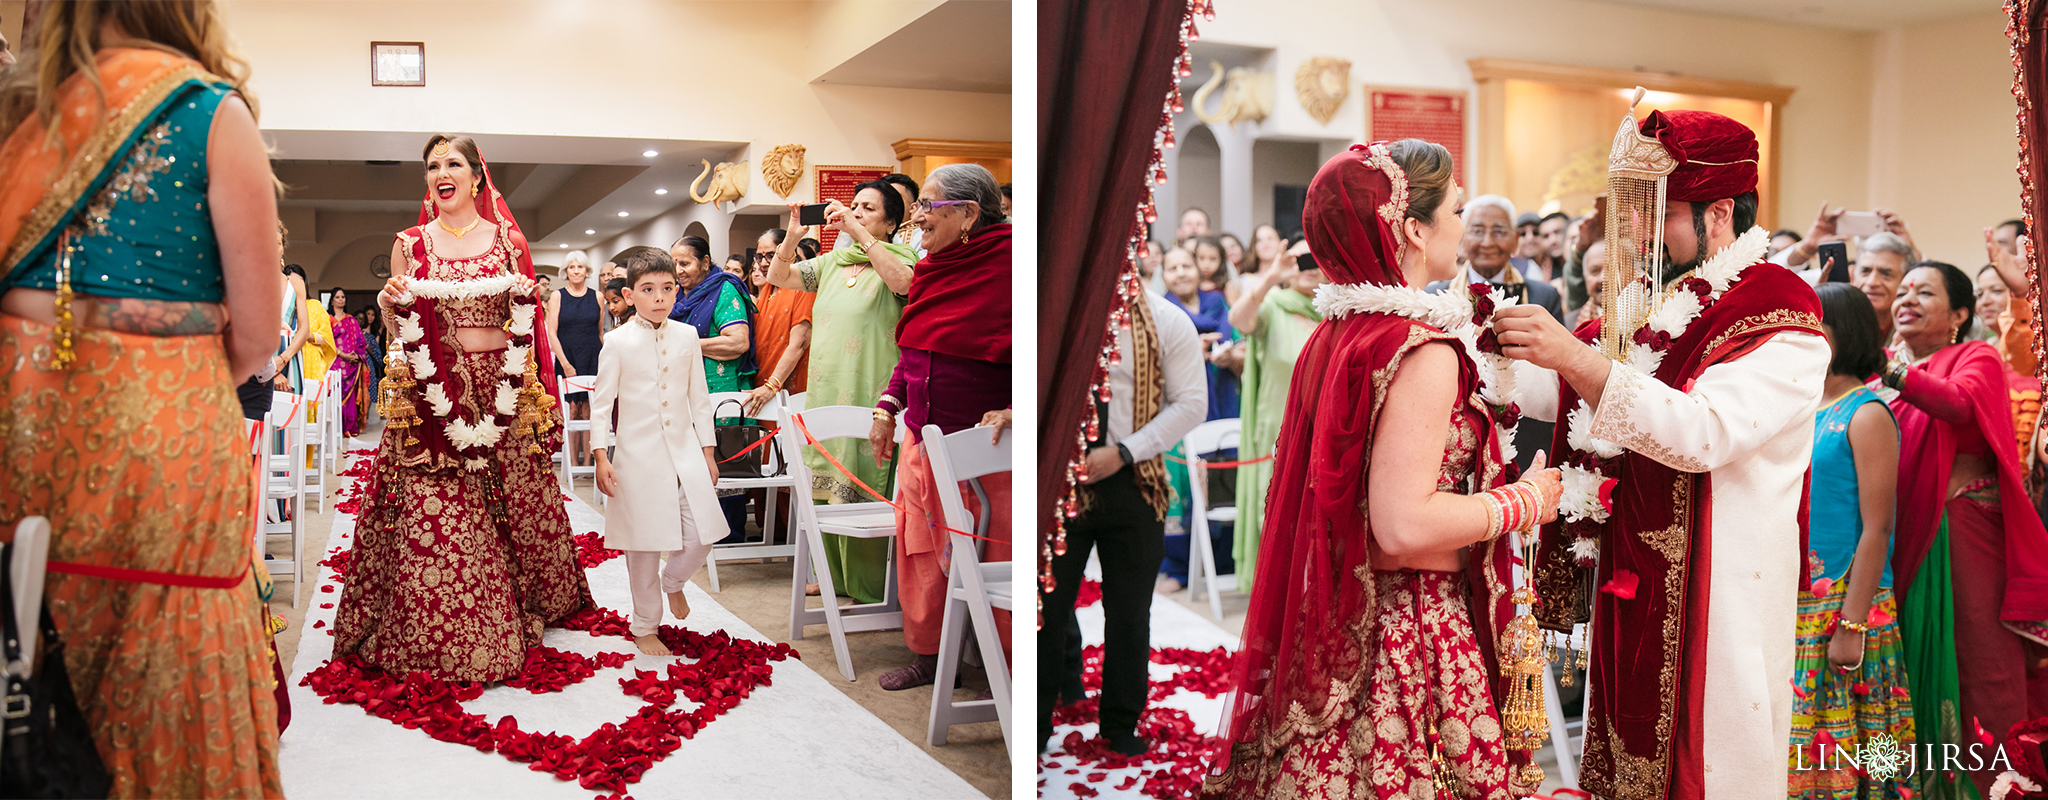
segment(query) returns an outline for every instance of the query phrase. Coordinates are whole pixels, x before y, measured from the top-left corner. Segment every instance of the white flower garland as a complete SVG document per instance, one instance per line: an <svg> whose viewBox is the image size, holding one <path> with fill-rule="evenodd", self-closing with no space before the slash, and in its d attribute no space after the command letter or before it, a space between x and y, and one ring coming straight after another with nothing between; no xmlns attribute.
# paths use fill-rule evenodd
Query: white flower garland
<svg viewBox="0 0 2048 800"><path fill-rule="evenodd" d="M2005 800L2015 789L2031 793L2037 793L2042 791L2042 786L2014 770L2008 770L2001 773L1996 779L1989 794L1990 800Z"/></svg>
<svg viewBox="0 0 2048 800"><path fill-rule="evenodd" d="M1511 359L1496 353L1483 353L1478 344L1481 333L1492 327L1474 322L1476 302L1469 288L1450 287L1436 295L1412 287L1375 284L1324 284L1317 289L1314 306L1326 320L1356 314L1389 314L1431 325L1458 339L1467 355L1480 369L1479 398L1495 410L1494 423L1503 463L1513 462L1517 455L1513 437L1520 418L1505 411L1520 404ZM1504 293L1496 287L1488 296L1496 308L1509 305Z"/></svg>
<svg viewBox="0 0 2048 800"><path fill-rule="evenodd" d="M421 322L412 306L412 299L423 297L438 300L470 300L512 295L520 276L509 273L469 280L418 280L408 283L410 297L403 302L395 313L401 349L417 380L427 383L422 396L434 415L442 420L446 437L457 450L466 452L496 446L510 425L500 417L508 418L516 413L519 387L531 349L537 307L531 299L512 296L508 331L513 338L504 351L500 371L503 376L497 384L488 410L476 422L466 422L454 416L454 405L445 386L445 371L434 360Z"/></svg>
<svg viewBox="0 0 2048 800"><path fill-rule="evenodd" d="M508 272L496 276L452 281L424 279L410 281L407 286L409 293L414 296L438 300L466 300L501 296L510 293L518 281L516 276Z"/></svg>
<svg viewBox="0 0 2048 800"><path fill-rule="evenodd" d="M1630 342L1624 357L1623 365L1654 379L1671 342L1681 338L1695 320L1741 278L1743 271L1762 260L1769 244L1769 231L1754 226L1701 265L1692 275L1681 278L1681 287L1654 307L1643 327L1663 337L1661 343ZM1603 524L1611 512L1600 494L1610 479L1598 466L1588 469L1562 464L1563 475L1560 515L1569 522L1585 520ZM1625 448L1590 435L1594 411L1582 400L1566 416L1568 446L1579 456L1590 456L1603 461L1619 457ZM1597 539L1579 536L1571 548L1581 566L1588 566L1598 555ZM1705 297L1682 288L1684 280L1703 279L1709 287ZM1646 275L1623 291L1640 293L1645 300L1651 291ZM1568 459L1590 463L1592 458Z"/></svg>

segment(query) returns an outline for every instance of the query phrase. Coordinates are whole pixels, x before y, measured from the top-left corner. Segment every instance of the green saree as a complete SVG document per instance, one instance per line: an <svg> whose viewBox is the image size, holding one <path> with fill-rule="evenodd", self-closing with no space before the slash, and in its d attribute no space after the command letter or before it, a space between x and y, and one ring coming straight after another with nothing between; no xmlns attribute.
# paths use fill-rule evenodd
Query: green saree
<svg viewBox="0 0 2048 800"><path fill-rule="evenodd" d="M874 269L862 268L848 286L849 267L866 267L867 256L857 248L829 252L795 266L806 290L816 292L806 405L812 408L836 405L875 407L900 357L894 331L905 304L905 297L892 293ZM886 539L851 539L827 534L824 555L837 591L861 603L880 602L884 593L891 542ZM894 469L890 458L877 467L872 447L864 438L835 440L822 445L857 478L885 496L891 494ZM803 456L813 476L813 500L818 504L840 504L873 501L817 452L807 449ZM900 244L883 244L904 263L916 264L916 251Z"/></svg>
<svg viewBox="0 0 2048 800"><path fill-rule="evenodd" d="M1297 358L1320 321L1311 298L1288 287L1271 289L1259 308L1257 328L1247 336L1249 350L1242 377L1242 435L1238 452L1240 460L1252 460L1272 455L1277 439ZM1271 461L1239 466L1235 500L1238 515L1234 530L1233 552L1238 590L1251 592L1262 529L1265 498L1273 470Z"/></svg>
<svg viewBox="0 0 2048 800"><path fill-rule="evenodd" d="M1967 745L1960 726L1961 693L1954 634L1954 602L1949 525L1945 514L1910 591L1900 605L1900 619L1917 746L1934 745L1934 752L1942 752L1943 745ZM1914 775L1922 797L1931 800L1974 800L1981 797L1974 782L1964 774L1919 768Z"/></svg>

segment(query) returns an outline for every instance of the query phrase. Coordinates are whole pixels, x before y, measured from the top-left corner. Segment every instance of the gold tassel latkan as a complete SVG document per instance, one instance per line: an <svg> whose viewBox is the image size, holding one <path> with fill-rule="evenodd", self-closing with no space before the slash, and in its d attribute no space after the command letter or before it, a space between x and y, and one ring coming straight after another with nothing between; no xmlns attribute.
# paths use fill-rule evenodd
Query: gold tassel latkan
<svg viewBox="0 0 2048 800"><path fill-rule="evenodd" d="M517 402L518 416L514 430L524 430L531 435L528 453L538 455L548 453L540 445L541 441L553 430L552 413L556 400L545 392L537 375L536 357L529 347L523 381Z"/></svg>
<svg viewBox="0 0 2048 800"><path fill-rule="evenodd" d="M58 370L68 369L75 360L74 338L76 327L73 311L73 292L70 281L73 247L71 243L72 233L68 230L60 237L56 293L54 313L55 321L52 337L56 345L51 364L52 368Z"/></svg>
<svg viewBox="0 0 2048 800"><path fill-rule="evenodd" d="M413 430L421 423L414 404L408 394L416 384L412 376L409 364L403 353L402 343L394 341L388 350L386 372L380 386L379 414L387 420L387 427L406 432L405 446L416 446L418 442Z"/></svg>
<svg viewBox="0 0 2048 800"><path fill-rule="evenodd" d="M1500 666L1506 687L1503 701L1500 706L1504 745L1508 748L1531 751L1531 763L1523 765L1518 776L1524 784L1541 785L1544 771L1533 763L1533 751L1541 747L1548 738L1548 725L1542 681L1548 662L1545 651L1545 639L1532 614L1525 612L1513 618L1502 634L1499 651ZM1516 604L1529 605L1537 601L1533 591L1527 587L1516 588L1511 600Z"/></svg>

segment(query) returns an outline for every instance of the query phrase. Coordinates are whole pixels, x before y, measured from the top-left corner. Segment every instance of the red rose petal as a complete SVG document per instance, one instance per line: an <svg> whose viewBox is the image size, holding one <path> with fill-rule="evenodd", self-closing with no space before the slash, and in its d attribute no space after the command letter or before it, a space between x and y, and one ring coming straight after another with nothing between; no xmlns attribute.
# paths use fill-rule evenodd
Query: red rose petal
<svg viewBox="0 0 2048 800"><path fill-rule="evenodd" d="M1600 588L1600 592L1611 594L1620 599L1635 599L1639 582L1639 577L1631 571L1625 570L1617 570L1609 581Z"/></svg>

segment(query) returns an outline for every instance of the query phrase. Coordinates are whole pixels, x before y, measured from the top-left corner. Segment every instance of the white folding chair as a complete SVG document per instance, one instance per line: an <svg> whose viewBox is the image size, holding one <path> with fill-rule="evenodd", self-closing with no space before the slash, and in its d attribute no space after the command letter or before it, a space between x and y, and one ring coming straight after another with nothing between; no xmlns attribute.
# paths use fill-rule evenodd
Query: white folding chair
<svg viewBox="0 0 2048 800"><path fill-rule="evenodd" d="M981 563L981 541L958 532L949 532L952 556L927 740L933 746L945 746L951 725L998 720L1006 742L1010 741L1010 676L992 609L1013 610L1011 563ZM923 442L941 504L943 524L957 531L973 530L977 536L987 537L994 514L1008 515L1009 509L992 509L978 478L1012 470L1011 444L1014 437L1006 432L999 443L990 443L990 429L978 427L945 436L937 425L926 425L923 431ZM990 700L955 702L951 694L962 653L964 626L971 624L993 696ZM980 504L980 515L968 514L958 485L968 480Z"/></svg>
<svg viewBox="0 0 2048 800"><path fill-rule="evenodd" d="M327 393L327 387L331 380L331 374L310 386L303 387L302 406L297 424L299 428L299 440L303 447L298 456L312 466L301 465L302 491L313 499L314 513L324 513L326 471L324 465L327 446L325 427L333 409L332 405L323 401ZM308 416L317 417L308 422Z"/></svg>
<svg viewBox="0 0 2048 800"><path fill-rule="evenodd" d="M325 398L321 404L320 420L325 434L324 440L327 446L326 470L339 473L344 467L347 439L344 435L343 417L344 413L342 398L344 393L342 382L334 369L330 368L328 380L323 381L326 385Z"/></svg>
<svg viewBox="0 0 2048 800"><path fill-rule="evenodd" d="M1206 582L1209 606L1215 619L1222 620L1219 583L1226 580L1235 582L1235 575L1218 575L1210 535L1210 523L1237 522L1237 510L1234 505L1212 509L1208 507L1207 481L1205 472L1196 468L1203 454L1239 447L1241 432L1241 420L1236 418L1207 421L1186 434L1183 450L1188 460L1191 494L1189 537L1190 562L1188 589L1193 595L1198 581Z"/></svg>
<svg viewBox="0 0 2048 800"><path fill-rule="evenodd" d="M32 673L34 660L38 652L38 640L40 632L40 617L51 528L46 517L30 516L21 520L15 527L9 569L13 603L22 661L19 675L25 679ZM9 668L13 665L0 665Z"/></svg>
<svg viewBox="0 0 2048 800"><path fill-rule="evenodd" d="M829 568L823 562L823 533L866 539L888 539L896 535L895 510L888 502L817 505L801 494L791 502L800 529L792 573L790 639L801 639L808 625L824 624L828 627L840 673L848 682L856 679L845 639L845 633L902 628L902 613L897 591L893 546L887 560L884 597L881 602L839 607ZM804 429L818 442L844 438L865 439L873 424L873 408L852 406L826 406L791 415L793 424L782 429L796 444L804 444ZM799 487L813 487L813 476L802 456L792 455L789 461ZM812 575L820 586L822 609L805 608L805 587ZM899 420L895 440L901 442L903 427ZM787 448L785 453L801 453L797 448Z"/></svg>
<svg viewBox="0 0 2048 800"><path fill-rule="evenodd" d="M706 565L710 569L711 592L721 591L715 563L720 559L792 557L795 553L794 512L786 525L783 542L776 543L777 516L774 512L779 494L787 489L794 503L798 496L796 478L785 459L801 451L791 447L779 430L790 425L785 409L787 392L778 392L751 417L778 426L773 445L765 445L745 457L752 460L766 453L770 464L779 475L765 478L716 478L717 489L765 489L762 540L758 543L746 542L718 545ZM747 392L712 393L710 400L715 410L724 400L730 399L745 403L749 397Z"/></svg>
<svg viewBox="0 0 2048 800"><path fill-rule="evenodd" d="M562 466L560 473L562 487L565 493L573 490L575 477L587 475L595 479L595 465L577 466L571 451L570 432L581 432L588 433L593 425L588 416L578 419L569 417L566 393L574 391L594 392L596 375L579 375L572 377L565 377L557 381L557 403L563 413L562 450L557 456ZM604 494L600 491L595 493L599 498L600 503L604 502Z"/></svg>
<svg viewBox="0 0 2048 800"><path fill-rule="evenodd" d="M787 396L785 407L786 413L791 414L800 413L806 409L807 392Z"/></svg>
<svg viewBox="0 0 2048 800"><path fill-rule="evenodd" d="M264 444L264 503L267 514L278 501L285 501L291 512L285 520L262 523L263 550L267 552L267 541L274 536L289 536L292 552L290 560L266 558L264 563L272 576L289 575L292 581L292 605L296 608L303 555L305 506L303 501L306 488L303 476L306 471L304 443L307 427L304 421L304 396L295 393L279 392L273 394L273 402L260 439Z"/></svg>

